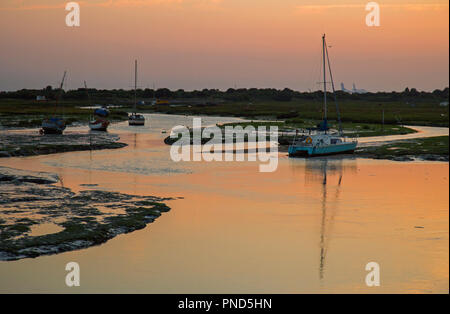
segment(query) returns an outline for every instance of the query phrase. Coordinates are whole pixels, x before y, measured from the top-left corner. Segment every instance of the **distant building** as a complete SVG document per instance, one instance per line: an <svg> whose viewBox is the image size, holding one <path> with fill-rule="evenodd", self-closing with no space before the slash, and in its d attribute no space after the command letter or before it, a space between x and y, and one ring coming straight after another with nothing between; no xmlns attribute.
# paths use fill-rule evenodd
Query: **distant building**
<svg viewBox="0 0 450 314"><path fill-rule="evenodd" d="M442 107L446 107L450 104L449 103L448 101L443 101L445 102L441 102L440 105Z"/></svg>
<svg viewBox="0 0 450 314"><path fill-rule="evenodd" d="M36 96L36 100L39 101L46 101L46 97L44 96Z"/></svg>

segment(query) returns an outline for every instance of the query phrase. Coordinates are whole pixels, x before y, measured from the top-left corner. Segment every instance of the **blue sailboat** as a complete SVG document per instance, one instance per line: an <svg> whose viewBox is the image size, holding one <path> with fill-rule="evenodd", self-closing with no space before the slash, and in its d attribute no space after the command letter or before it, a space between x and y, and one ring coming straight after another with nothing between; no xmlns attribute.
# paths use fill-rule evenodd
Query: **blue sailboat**
<svg viewBox="0 0 450 314"><path fill-rule="evenodd" d="M42 132L45 134L62 134L66 127L65 121L63 118L55 117L44 119L41 126L42 128Z"/></svg>
<svg viewBox="0 0 450 314"><path fill-rule="evenodd" d="M64 118L55 116L43 120L41 127L43 127L42 128L40 132L44 134L62 134L66 127L66 124ZM66 76L66 71L65 71L62 79L60 87L59 92L56 99L56 107L55 111L57 110L58 104L61 96L65 78Z"/></svg>
<svg viewBox="0 0 450 314"><path fill-rule="evenodd" d="M323 64L324 108L324 116L323 120L318 127L315 134L312 134L313 130L310 129L310 131L308 135L295 136L293 141L288 149L289 156L302 156L307 157L320 156L344 153L351 153L357 148L357 140L347 140L347 138L342 135L342 129L339 108L336 98L334 85L325 37L325 33L322 38L323 54ZM334 95L339 126L338 132L330 133L327 118L327 105L326 68L327 63Z"/></svg>

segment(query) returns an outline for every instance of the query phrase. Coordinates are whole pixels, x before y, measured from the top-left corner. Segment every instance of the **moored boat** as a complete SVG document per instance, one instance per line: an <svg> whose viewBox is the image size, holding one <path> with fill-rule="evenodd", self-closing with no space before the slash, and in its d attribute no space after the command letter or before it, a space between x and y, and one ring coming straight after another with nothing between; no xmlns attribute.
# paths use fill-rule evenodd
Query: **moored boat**
<svg viewBox="0 0 450 314"><path fill-rule="evenodd" d="M357 142L352 140L350 141L346 141L346 138L342 137L338 134L316 134L312 135L304 136L295 140L288 148L288 152L290 156L302 156L306 157L315 156L320 156L344 153L353 153L357 145Z"/></svg>
<svg viewBox="0 0 450 314"><path fill-rule="evenodd" d="M42 132L45 134L62 134L66 127L65 120L62 118L54 117L53 117L43 120L42 125Z"/></svg>
<svg viewBox="0 0 450 314"><path fill-rule="evenodd" d="M143 115L139 114L136 113L137 107L137 60L135 60L135 86L134 91L135 93L134 98L134 108L133 106L134 112L130 115L129 116L129 126L141 126L145 125L145 118Z"/></svg>
<svg viewBox="0 0 450 314"><path fill-rule="evenodd" d="M129 116L129 125L137 126L141 125L145 125L145 117L143 115L134 113Z"/></svg>
<svg viewBox="0 0 450 314"><path fill-rule="evenodd" d="M43 134L62 134L66 127L66 123L63 117L52 116L54 117L47 118L42 121L40 133ZM61 82L59 92L56 98L56 102L55 115L58 108L59 101L61 96L65 78L66 76L66 71L65 71Z"/></svg>
<svg viewBox="0 0 450 314"><path fill-rule="evenodd" d="M324 117L317 130L317 134L311 134L311 129L308 135L295 136L293 141L288 149L289 156L303 156L307 157L329 155L333 154L350 153L354 152L357 146L357 140L347 140L347 138L343 136L339 108L336 97L330 62L324 34L322 38L323 60L323 74L324 100L323 109ZM329 133L327 117L327 93L326 82L327 63L336 107L339 126L339 130L334 133Z"/></svg>
<svg viewBox="0 0 450 314"><path fill-rule="evenodd" d="M109 111L107 107L108 106L104 106L100 108L96 108L94 111L94 117L89 123L89 128L94 131L107 131L108 125L109 127L110 122L107 118L109 115ZM87 85L85 81L84 84L86 91L87 92L89 101L90 101L90 97L87 86Z"/></svg>
<svg viewBox="0 0 450 314"><path fill-rule="evenodd" d="M102 118L98 118L89 122L89 128L94 131L107 131L107 129L110 123L108 120Z"/></svg>

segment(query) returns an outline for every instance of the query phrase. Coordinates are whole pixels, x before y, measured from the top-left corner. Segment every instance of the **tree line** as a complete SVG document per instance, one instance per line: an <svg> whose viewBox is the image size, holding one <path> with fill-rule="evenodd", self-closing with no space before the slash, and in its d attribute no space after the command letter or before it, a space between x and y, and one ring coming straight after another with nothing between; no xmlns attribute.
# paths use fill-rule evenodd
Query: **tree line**
<svg viewBox="0 0 450 314"><path fill-rule="evenodd" d="M320 99L324 96L322 91L305 92L295 91L287 88L283 89L265 88L230 88L225 91L214 89L207 89L190 91L186 91L182 89L172 90L165 88L155 89L157 90L146 88L137 90L137 95L138 99L149 99L153 98L164 99L205 99L230 101L234 102L245 101L272 100L277 101L290 101L295 98L298 99ZM381 92L361 94L352 94L341 91L336 92L338 99L353 100L382 101L428 100L441 101L448 100L449 96L449 88L447 87L441 90L437 89L432 92L419 91L414 88L407 88L401 92ZM134 90L114 89L109 90L105 89L86 88L79 88L75 90L61 91L62 97L67 100L88 100L88 95L92 100L99 99L103 100L112 99L130 99L134 98ZM42 89L23 89L15 91L4 91L0 92L0 99L36 99L37 96L45 96L46 99L53 100L57 98L60 92L59 88L54 88L50 85Z"/></svg>

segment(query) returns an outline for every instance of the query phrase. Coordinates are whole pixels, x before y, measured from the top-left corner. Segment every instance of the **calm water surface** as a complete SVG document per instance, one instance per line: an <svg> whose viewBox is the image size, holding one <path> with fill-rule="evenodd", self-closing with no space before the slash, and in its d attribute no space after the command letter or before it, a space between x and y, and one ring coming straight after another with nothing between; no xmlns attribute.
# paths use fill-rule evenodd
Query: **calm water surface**
<svg viewBox="0 0 450 314"><path fill-rule="evenodd" d="M449 291L449 230L448 163L420 162L397 162L350 158L290 159L281 152L277 172L260 173L256 162L171 162L169 154L170 147L163 144L161 129L169 130L174 125L190 125L193 117L158 115L147 115L147 126L131 128L125 123L114 124L109 132L116 133L130 146L123 149L88 152L75 152L33 157L1 159L0 165L24 169L55 172L61 177L61 184L74 190L101 189L133 194L184 197L167 203L172 209L142 230L119 236L102 245L78 251L11 262L0 262L0 292L66 292L213 293L222 293L391 292L415 292L436 293ZM77 261L81 268L81 286L74 288L65 287L65 263ZM381 287L370 288L365 285L365 265L372 261L379 263L381 270ZM207 117L202 119L204 125L239 119ZM85 128L68 128L68 132L85 131ZM81 184L93 184L98 186L81 186Z"/></svg>

